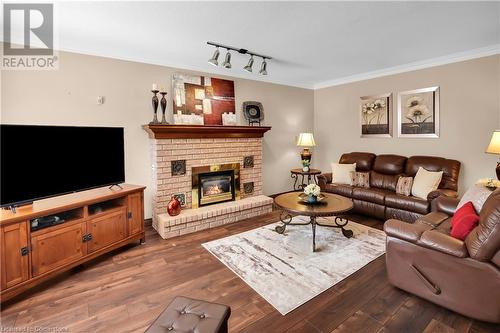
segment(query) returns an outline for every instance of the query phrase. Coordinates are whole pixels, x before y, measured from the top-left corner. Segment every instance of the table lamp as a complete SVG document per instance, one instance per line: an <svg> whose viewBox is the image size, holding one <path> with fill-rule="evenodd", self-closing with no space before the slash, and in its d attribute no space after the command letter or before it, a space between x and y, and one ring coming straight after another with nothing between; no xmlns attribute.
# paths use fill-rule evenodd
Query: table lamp
<svg viewBox="0 0 500 333"><path fill-rule="evenodd" d="M495 130L493 133L490 143L486 150L486 153L500 155L500 130ZM496 172L497 177L500 181L500 162L497 163Z"/></svg>
<svg viewBox="0 0 500 333"><path fill-rule="evenodd" d="M303 147L303 151L301 153L301 160L306 160L311 161L311 157L312 155L309 149L309 147L314 147L316 144L312 133L300 133L297 142L297 146Z"/></svg>

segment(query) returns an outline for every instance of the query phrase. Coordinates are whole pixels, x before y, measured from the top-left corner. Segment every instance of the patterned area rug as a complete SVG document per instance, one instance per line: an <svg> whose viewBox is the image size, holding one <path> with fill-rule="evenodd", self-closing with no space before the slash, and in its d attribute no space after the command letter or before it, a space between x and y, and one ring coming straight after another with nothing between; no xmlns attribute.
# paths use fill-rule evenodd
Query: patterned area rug
<svg viewBox="0 0 500 333"><path fill-rule="evenodd" d="M283 315L293 310L334 285L385 253L385 232L353 222L349 222L346 228L354 231L354 236L349 239L344 237L339 228L316 227L316 252L312 252L312 233L311 226L288 226L284 234L278 234L274 229L279 223L269 225L235 235L205 243L202 245L249 285ZM308 217L299 216L294 218L294 223L302 223L308 221ZM333 218L319 218L318 222L323 224L332 223Z"/></svg>

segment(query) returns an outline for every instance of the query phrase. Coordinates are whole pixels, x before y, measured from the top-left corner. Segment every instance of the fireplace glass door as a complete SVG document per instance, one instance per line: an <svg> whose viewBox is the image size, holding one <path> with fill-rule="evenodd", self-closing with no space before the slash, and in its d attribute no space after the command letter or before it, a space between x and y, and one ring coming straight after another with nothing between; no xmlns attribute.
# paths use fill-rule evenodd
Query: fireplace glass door
<svg viewBox="0 0 500 333"><path fill-rule="evenodd" d="M235 200L235 183L234 170L229 170L225 171L222 171L203 173L198 174L198 207L217 203Z"/></svg>

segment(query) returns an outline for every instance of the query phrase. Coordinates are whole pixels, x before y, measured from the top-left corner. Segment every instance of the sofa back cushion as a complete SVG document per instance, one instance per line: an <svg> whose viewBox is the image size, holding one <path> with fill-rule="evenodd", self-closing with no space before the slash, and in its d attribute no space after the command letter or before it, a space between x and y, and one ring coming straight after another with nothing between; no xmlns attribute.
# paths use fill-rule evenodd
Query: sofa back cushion
<svg viewBox="0 0 500 333"><path fill-rule="evenodd" d="M408 176L414 177L420 167L421 167L429 171L443 171L443 175L438 188L457 191L458 187L458 181L461 164L459 161L439 157L427 156L412 156L407 159L406 166L404 173Z"/></svg>
<svg viewBox="0 0 500 333"><path fill-rule="evenodd" d="M404 173L405 167L406 162L407 158L403 156L385 154L387 155L378 155L375 159L373 166L373 170L380 174L391 175L399 175Z"/></svg>
<svg viewBox="0 0 500 333"><path fill-rule="evenodd" d="M356 171L363 172L371 171L373 164L374 158L375 160L376 155L372 153L360 152L353 152L349 153L344 153L341 157L339 161L340 164L351 164L356 163Z"/></svg>
<svg viewBox="0 0 500 333"><path fill-rule="evenodd" d="M490 260L500 249L500 187L490 195L484 204L480 212L479 225L466 237L465 242L470 256L475 259L483 261Z"/></svg>
<svg viewBox="0 0 500 333"><path fill-rule="evenodd" d="M406 161L406 157L397 155L378 155L375 159L373 165L373 169L370 174L370 186L372 187L394 191L396 190L397 181L404 171Z"/></svg>

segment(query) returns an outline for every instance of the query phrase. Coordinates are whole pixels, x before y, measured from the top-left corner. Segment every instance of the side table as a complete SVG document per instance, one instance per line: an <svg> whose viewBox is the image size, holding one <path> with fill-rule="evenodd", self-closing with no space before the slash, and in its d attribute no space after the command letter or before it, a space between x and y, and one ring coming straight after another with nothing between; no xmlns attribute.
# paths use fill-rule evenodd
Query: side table
<svg viewBox="0 0 500 333"><path fill-rule="evenodd" d="M307 172L303 171L301 168L291 169L291 178L294 179L294 183L293 187L294 191L304 190L303 189L308 185L312 183L310 182L314 182L314 184L317 184L317 179L316 177L322 173L321 170L315 169L311 169ZM298 184L298 179L300 175L301 179L299 183Z"/></svg>

